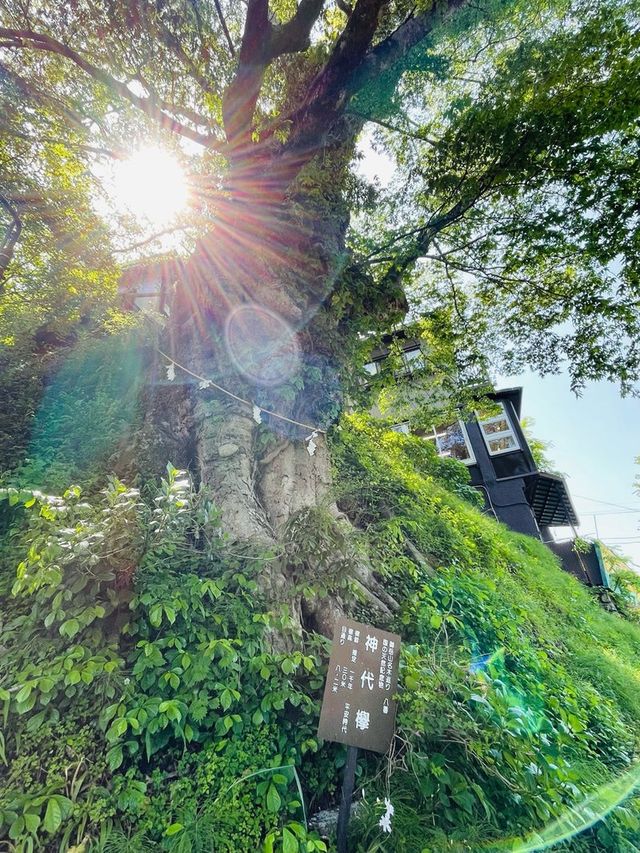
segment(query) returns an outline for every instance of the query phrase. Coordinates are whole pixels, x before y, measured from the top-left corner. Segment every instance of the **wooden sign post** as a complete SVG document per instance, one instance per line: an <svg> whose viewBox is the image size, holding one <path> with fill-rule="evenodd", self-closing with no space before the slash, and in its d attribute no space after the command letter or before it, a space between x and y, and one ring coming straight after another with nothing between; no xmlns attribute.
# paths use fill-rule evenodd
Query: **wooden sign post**
<svg viewBox="0 0 640 853"><path fill-rule="evenodd" d="M343 619L336 625L322 705L318 733L319 738L348 744L338 823L338 853L346 853L346 838L354 782L358 747L382 753L388 750L394 734L396 707L394 696L397 688L400 636L348 619Z"/></svg>

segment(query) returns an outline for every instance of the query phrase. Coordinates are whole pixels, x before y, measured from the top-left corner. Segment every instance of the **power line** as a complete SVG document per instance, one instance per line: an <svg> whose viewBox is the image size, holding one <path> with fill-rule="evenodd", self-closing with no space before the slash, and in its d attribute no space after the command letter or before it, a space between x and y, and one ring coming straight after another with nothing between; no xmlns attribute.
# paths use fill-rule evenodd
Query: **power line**
<svg viewBox="0 0 640 853"><path fill-rule="evenodd" d="M624 542L630 544L635 544L636 542L640 542L640 539L636 536L623 537L612 536L610 537L603 537L603 541L607 540L608 541Z"/></svg>
<svg viewBox="0 0 640 853"><path fill-rule="evenodd" d="M621 536L603 536L599 535L595 532L590 531L588 532L581 532L578 538L585 539L594 538L605 543L609 542L621 544L633 544L640 543L640 539L637 535ZM563 536L565 537L554 538L549 541L562 542L572 541L577 537L571 536Z"/></svg>
<svg viewBox="0 0 640 853"><path fill-rule="evenodd" d="M595 499L587 496L579 495L574 492L574 497L575 497L610 506L613 506L625 510L634 512L639 510L626 506L599 499Z"/></svg>
<svg viewBox="0 0 640 853"><path fill-rule="evenodd" d="M581 514L589 517L596 516L600 517L603 516L615 515L630 514L640 513L640 507L636 509L617 510L597 512L593 513L586 510Z"/></svg>

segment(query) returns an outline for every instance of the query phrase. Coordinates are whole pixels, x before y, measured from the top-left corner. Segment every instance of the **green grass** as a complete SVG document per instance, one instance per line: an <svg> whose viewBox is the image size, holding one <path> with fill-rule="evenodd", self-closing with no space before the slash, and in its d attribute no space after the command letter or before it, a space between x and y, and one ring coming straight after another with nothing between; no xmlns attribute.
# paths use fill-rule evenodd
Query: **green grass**
<svg viewBox="0 0 640 853"><path fill-rule="evenodd" d="M481 513L466 490L466 472L459 463L438 459L428 443L381 429L365 418L353 416L340 428L336 451L342 504L366 527L377 567L404 605L395 625L404 634L405 652L399 723L405 745L391 775L389 790L398 803L394 833L381 843L374 812L362 818L360 851L526 849L519 840L550 826L560 840L559 818L595 809L608 818L590 828L575 819L582 833L564 840L558 849L629 851L640 836L639 803L612 808L616 781L636 772L640 742L640 625L605 611L591 591L562 570L555 555L540 542L512 532ZM426 557L424 564L411 559L406 538ZM471 663L481 655L494 655L490 663L475 669ZM548 837L538 849L549 847Z"/></svg>

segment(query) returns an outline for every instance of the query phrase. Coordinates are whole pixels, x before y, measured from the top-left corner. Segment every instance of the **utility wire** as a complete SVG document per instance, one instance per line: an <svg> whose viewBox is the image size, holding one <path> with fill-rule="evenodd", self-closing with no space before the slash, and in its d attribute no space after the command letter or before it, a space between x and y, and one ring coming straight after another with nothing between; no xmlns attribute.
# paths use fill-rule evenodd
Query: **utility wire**
<svg viewBox="0 0 640 853"><path fill-rule="evenodd" d="M589 517L614 516L625 514L633 514L640 513L640 507L636 509L632 509L613 511L607 511L597 512L593 513L585 510L582 514Z"/></svg>
<svg viewBox="0 0 640 853"><path fill-rule="evenodd" d="M596 537L595 534L589 533L585 534L581 534L580 538L585 539L589 537L594 537L605 544L618 545L640 544L640 539L618 539L615 537ZM562 538L554 539L549 541L560 543L570 542L574 541L574 537L564 537Z"/></svg>
<svg viewBox="0 0 640 853"><path fill-rule="evenodd" d="M574 493L574 497L575 497L610 506L613 506L625 510L634 512L639 510L627 506L602 500L580 495Z"/></svg>

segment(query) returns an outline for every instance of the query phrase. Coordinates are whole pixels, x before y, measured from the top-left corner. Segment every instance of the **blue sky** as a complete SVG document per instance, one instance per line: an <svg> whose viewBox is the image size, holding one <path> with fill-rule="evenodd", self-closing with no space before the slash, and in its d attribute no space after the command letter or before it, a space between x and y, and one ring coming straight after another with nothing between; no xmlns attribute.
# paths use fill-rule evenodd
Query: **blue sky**
<svg viewBox="0 0 640 853"><path fill-rule="evenodd" d="M523 387L523 416L533 418L535 423L531 431L537 437L553 444L548 453L556 468L567 477L568 486L581 523L579 533L589 538L596 535L621 553L629 555L640 570L640 495L634 494L633 483L640 470L633 460L640 455L640 400L636 398L621 398L617 387L607 382L592 383L586 387L581 397L577 397L569 390L569 378L563 374L542 377L528 371L520 376L500 377L498 387L509 387L518 385ZM571 534L566 528L555 528L557 538Z"/></svg>

